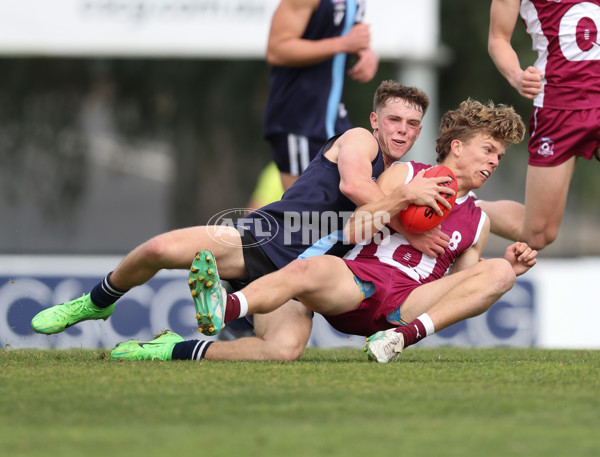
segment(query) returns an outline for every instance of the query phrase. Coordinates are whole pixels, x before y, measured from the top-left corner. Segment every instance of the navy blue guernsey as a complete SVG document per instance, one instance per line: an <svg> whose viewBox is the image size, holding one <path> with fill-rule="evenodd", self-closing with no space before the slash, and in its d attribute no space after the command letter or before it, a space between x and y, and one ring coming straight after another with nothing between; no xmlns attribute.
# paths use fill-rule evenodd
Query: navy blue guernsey
<svg viewBox="0 0 600 457"><path fill-rule="evenodd" d="M314 65L302 67L273 66L271 70L270 89L265 112L265 138L275 134L283 134L292 133L325 142L329 138L345 131L352 127L345 109L341 101L347 65L347 55L342 53ZM362 20L365 0L322 0L318 8L312 15L302 38L312 40L342 36L348 33L354 24Z"/></svg>
<svg viewBox="0 0 600 457"><path fill-rule="evenodd" d="M339 190L340 176L337 164L330 161L324 155L338 137L334 137L327 142L299 178L284 194L281 200L268 205L238 221L238 225L250 230L265 253L279 269L293 260L321 254L329 254L342 256L353 246L343 242L343 230L345 223L357 206ZM372 178L376 179L384 170L383 156L380 148L377 155L372 162Z"/></svg>

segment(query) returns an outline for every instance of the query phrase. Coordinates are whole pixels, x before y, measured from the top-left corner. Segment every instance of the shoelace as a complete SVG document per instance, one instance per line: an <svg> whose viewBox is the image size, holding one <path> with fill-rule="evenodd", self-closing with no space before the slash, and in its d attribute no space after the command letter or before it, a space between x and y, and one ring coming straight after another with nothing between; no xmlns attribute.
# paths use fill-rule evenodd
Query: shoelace
<svg viewBox="0 0 600 457"><path fill-rule="evenodd" d="M82 312L84 310L88 310L94 312L87 305L84 298L86 294L83 294L81 297L68 306L63 305L58 307L55 311L63 317L66 317L73 314Z"/></svg>
<svg viewBox="0 0 600 457"><path fill-rule="evenodd" d="M390 335L386 335L383 339L382 337L382 343L384 343L383 349L385 354L388 359L395 355L395 351L394 349L396 345L399 341L399 338L396 337L397 335L395 331L394 333Z"/></svg>

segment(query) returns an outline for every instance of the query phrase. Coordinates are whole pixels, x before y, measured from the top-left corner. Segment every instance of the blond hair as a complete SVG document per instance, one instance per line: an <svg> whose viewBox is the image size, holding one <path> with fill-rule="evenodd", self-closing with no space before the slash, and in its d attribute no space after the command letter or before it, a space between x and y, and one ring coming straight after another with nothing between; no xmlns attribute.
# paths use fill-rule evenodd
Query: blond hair
<svg viewBox="0 0 600 457"><path fill-rule="evenodd" d="M522 141L525 134L525 126L521 117L512 107L502 104L495 105L491 101L486 105L471 99L462 102L457 109L446 112L440 122L440 135L437 141L436 150L438 155L437 162L443 161L450 152L451 142L456 139L466 143L479 133L485 134L500 142L505 148L510 144L515 144Z"/></svg>

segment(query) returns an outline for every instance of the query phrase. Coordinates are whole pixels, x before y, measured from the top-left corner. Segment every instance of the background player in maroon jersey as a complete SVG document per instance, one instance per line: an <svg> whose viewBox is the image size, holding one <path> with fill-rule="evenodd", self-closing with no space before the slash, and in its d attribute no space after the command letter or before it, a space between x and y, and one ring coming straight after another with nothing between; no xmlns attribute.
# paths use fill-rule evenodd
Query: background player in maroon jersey
<svg viewBox="0 0 600 457"><path fill-rule="evenodd" d="M193 291L201 295L206 306L205 315L212 319L216 332L224 324L246 313L268 313L295 297L311 310L321 313L333 327L343 332L366 336L375 333L368 341L366 349L369 357L383 363L393 359L406 347L437 331L487 310L505 293L513 287L517 275L521 275L535 264L537 252L520 241L508 247L503 258L482 260L481 256L489 234L489 219L468 193L483 186L499 164L507 146L523 139L525 127L520 117L511 107L486 105L469 99L442 118L437 148L437 161L454 171L458 185L457 201L440 228L451 238L448 248L436 258L427 256L414 248L404 236L383 224L398 216L400 210L420 198L414 177L421 175L429 165L410 162L392 164L377 181L387 198L357 208L347 226L347 238L358 245L344 258L322 255L294 261L278 271L258 279L239 292L226 295L222 288L211 289L207 282L218 282L215 260L208 250L197 256L190 275ZM167 331L156 338L150 349L136 341L121 343L111 353L112 359L170 358L175 346L189 344L175 339L177 335ZM382 235L364 240L363 233Z"/></svg>
<svg viewBox="0 0 600 457"><path fill-rule="evenodd" d="M600 21L600 1L574 0L553 1L543 0L492 0L488 47L492 59L501 73L522 96L533 100L534 107L529 126L529 162L527 173L525 204L504 200L492 202L482 201L478 203L490 217L492 232L509 239L527 241L533 248L540 249L555 241L565 209L569 187L578 157L588 159L599 158L600 136L600 50L597 25ZM537 61L523 70L518 57L511 44L511 38L520 13L538 55Z"/></svg>

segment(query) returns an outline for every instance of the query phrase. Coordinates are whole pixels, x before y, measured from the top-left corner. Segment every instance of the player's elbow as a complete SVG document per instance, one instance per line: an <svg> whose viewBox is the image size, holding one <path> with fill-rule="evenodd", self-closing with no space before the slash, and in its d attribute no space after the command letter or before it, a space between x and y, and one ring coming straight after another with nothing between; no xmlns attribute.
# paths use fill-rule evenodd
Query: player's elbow
<svg viewBox="0 0 600 457"><path fill-rule="evenodd" d="M497 60L500 58L501 52L500 50L503 45L506 45L506 41L500 38L490 35L488 37L487 51L493 62L497 65Z"/></svg>
<svg viewBox="0 0 600 457"><path fill-rule="evenodd" d="M269 48L268 48L266 52L265 59L268 64L272 66L280 66L284 63L282 63L282 59L278 56L278 54Z"/></svg>
<svg viewBox="0 0 600 457"><path fill-rule="evenodd" d="M493 60L494 54L494 50L493 41L491 37L489 38L488 39L488 43L487 48L488 54Z"/></svg>
<svg viewBox="0 0 600 457"><path fill-rule="evenodd" d="M285 52L279 46L269 45L266 51L265 59L268 64L272 66L294 66L291 58L289 53Z"/></svg>
<svg viewBox="0 0 600 457"><path fill-rule="evenodd" d="M348 180L341 180L339 187L340 192L352 201L357 202L357 197L359 193L360 186Z"/></svg>

